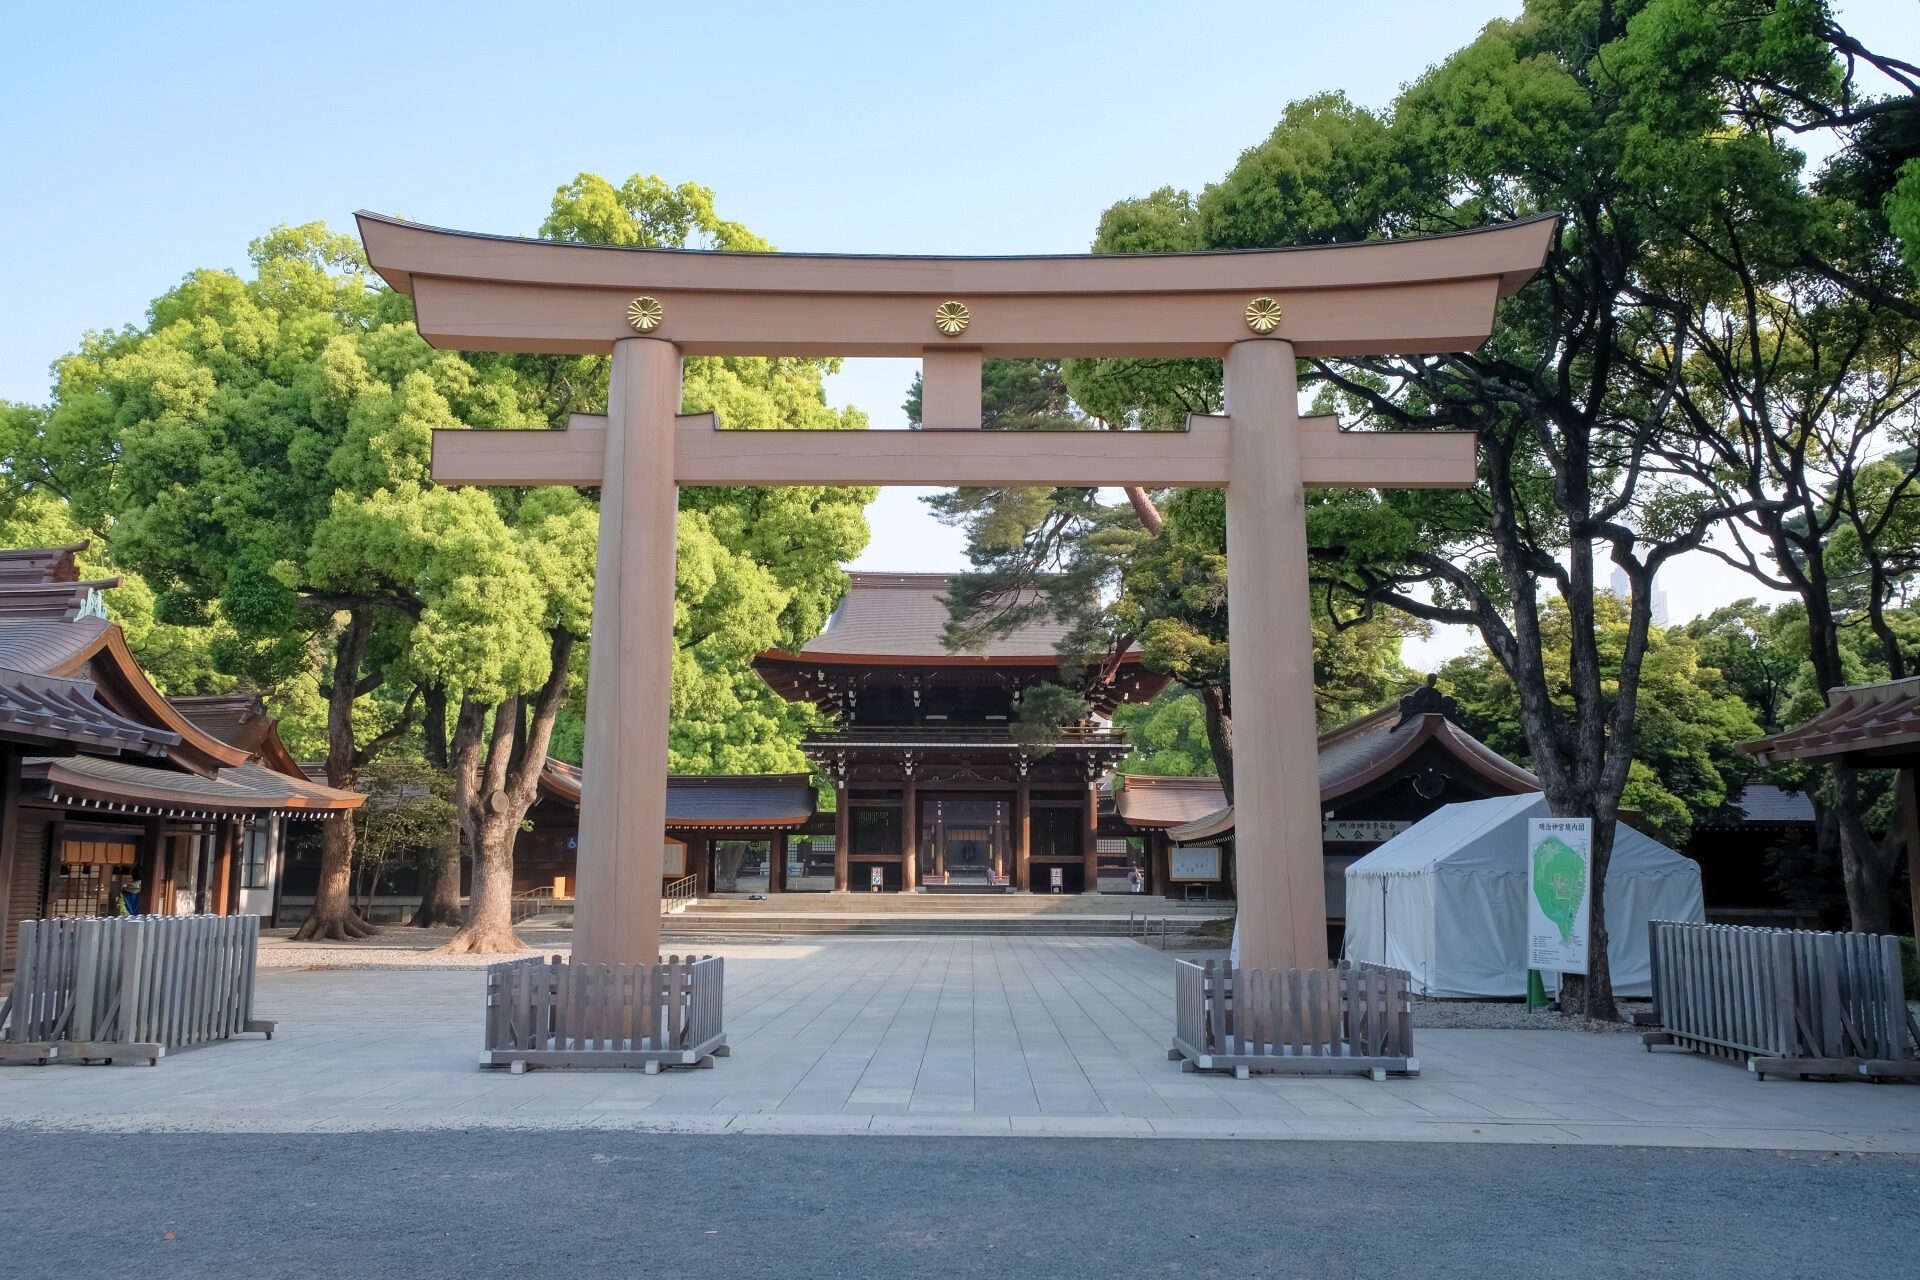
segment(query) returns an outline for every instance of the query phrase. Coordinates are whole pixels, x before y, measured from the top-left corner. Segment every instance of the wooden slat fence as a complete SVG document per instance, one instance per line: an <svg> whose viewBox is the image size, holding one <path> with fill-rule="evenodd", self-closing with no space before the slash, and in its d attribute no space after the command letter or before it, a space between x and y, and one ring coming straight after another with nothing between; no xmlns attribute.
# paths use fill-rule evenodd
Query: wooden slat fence
<svg viewBox="0 0 1920 1280"><path fill-rule="evenodd" d="M723 1027L724 966L721 957L671 956L658 965L577 965L558 956L500 963L488 968L485 1043L482 1066L641 1067L654 1072L664 1065L712 1065L712 1058L727 1055Z"/></svg>
<svg viewBox="0 0 1920 1280"><path fill-rule="evenodd" d="M1417 1074L1420 1066L1412 1051L1410 975L1405 971L1366 963L1356 966L1344 961L1331 969L1274 971L1231 969L1217 962L1175 961L1176 1035L1168 1057L1185 1059L1195 1070L1231 1070L1243 1078L1253 1072L1330 1074L1363 1073L1382 1080L1387 1072Z"/></svg>
<svg viewBox="0 0 1920 1280"><path fill-rule="evenodd" d="M1654 1013L1659 1029L1642 1036L1646 1045L1673 1044L1708 1055L1744 1062L1760 1079L1769 1074L1889 1077L1920 1076L1920 1028L1908 1009L1903 991L1898 939L1889 935L1838 933L1657 921L1650 926Z"/></svg>
<svg viewBox="0 0 1920 1280"><path fill-rule="evenodd" d="M253 1018L259 917L195 915L40 919L20 923L14 989L0 1012L0 1052L6 1059L47 1061L64 1056L86 1060L144 1056L153 1064L165 1051L249 1032L272 1034L274 1023Z"/></svg>

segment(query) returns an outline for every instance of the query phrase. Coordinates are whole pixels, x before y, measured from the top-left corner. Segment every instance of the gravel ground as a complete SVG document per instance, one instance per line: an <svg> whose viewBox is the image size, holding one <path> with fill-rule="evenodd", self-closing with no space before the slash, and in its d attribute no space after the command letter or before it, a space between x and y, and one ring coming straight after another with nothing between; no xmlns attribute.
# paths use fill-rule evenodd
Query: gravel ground
<svg viewBox="0 0 1920 1280"><path fill-rule="evenodd" d="M260 969L305 969L404 970L428 968L481 969L510 957L497 955L447 955L435 953L456 933L453 928L417 929L405 926L386 926L374 937L347 942L294 942L284 930L262 938L257 962ZM570 954L571 931L523 928L520 932L531 948L525 955Z"/></svg>
<svg viewBox="0 0 1920 1280"><path fill-rule="evenodd" d="M1524 1002L1484 1001L1451 1001L1416 998L1413 1007L1413 1024L1418 1028L1529 1030L1581 1030L1599 1033L1623 1033L1644 1031L1630 1022L1608 1023L1592 1019L1567 1017L1550 1008L1529 1009ZM1629 1017L1633 1011L1649 1008L1645 1001L1620 1001L1621 1012Z"/></svg>

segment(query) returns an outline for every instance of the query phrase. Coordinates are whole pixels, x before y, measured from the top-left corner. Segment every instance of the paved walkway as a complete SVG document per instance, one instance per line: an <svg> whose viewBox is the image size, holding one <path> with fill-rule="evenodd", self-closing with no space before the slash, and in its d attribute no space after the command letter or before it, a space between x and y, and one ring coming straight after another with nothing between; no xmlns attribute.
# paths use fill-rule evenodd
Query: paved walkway
<svg viewBox="0 0 1920 1280"><path fill-rule="evenodd" d="M1920 1087L1764 1081L1725 1063L1672 1052L1645 1053L1634 1036L1531 1031L1419 1030L1415 1041L1423 1072L1414 1080L1186 1075L1165 1054L1172 1024L1171 957L1125 940L1084 938L916 938L727 943L727 1020L733 1055L713 1069L662 1073L534 1071L522 1076L476 1069L482 985L477 969L262 970L257 1012L282 1022L273 1042L253 1037L178 1053L151 1067L0 1068L0 1125L78 1130L280 1132L498 1128L629 1129L674 1132L1231 1137L1920 1152Z"/></svg>

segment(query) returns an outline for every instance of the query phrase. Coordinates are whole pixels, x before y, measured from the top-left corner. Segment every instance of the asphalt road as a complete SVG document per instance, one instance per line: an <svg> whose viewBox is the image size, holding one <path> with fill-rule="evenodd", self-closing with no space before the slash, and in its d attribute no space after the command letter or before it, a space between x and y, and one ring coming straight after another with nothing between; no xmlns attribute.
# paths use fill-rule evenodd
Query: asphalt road
<svg viewBox="0 0 1920 1280"><path fill-rule="evenodd" d="M1414 1277L1743 1277L1920 1276L1920 1157L1613 1148L1041 1139L696 1137L548 1132L309 1135L83 1135L0 1132L0 1277L459 1277L887 1278L964 1275L1064 1278L1153 1276Z"/></svg>

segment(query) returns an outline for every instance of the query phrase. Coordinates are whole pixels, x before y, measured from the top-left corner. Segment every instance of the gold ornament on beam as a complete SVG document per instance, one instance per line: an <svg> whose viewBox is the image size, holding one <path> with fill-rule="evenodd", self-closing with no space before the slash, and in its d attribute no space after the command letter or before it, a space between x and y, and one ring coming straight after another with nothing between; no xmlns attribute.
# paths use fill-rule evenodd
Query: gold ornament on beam
<svg viewBox="0 0 1920 1280"><path fill-rule="evenodd" d="M970 312L964 304L956 300L942 302L935 310L934 317L935 326L946 337L956 337L963 333L970 323Z"/></svg>
<svg viewBox="0 0 1920 1280"><path fill-rule="evenodd" d="M640 296L633 300L628 309L627 316L630 326L636 331L642 334L650 334L660 326L664 318L664 309L659 300L651 296Z"/></svg>
<svg viewBox="0 0 1920 1280"><path fill-rule="evenodd" d="M1272 297L1257 297L1249 303L1245 312L1246 325L1254 332L1263 335L1270 333L1278 327L1282 318L1282 308Z"/></svg>

